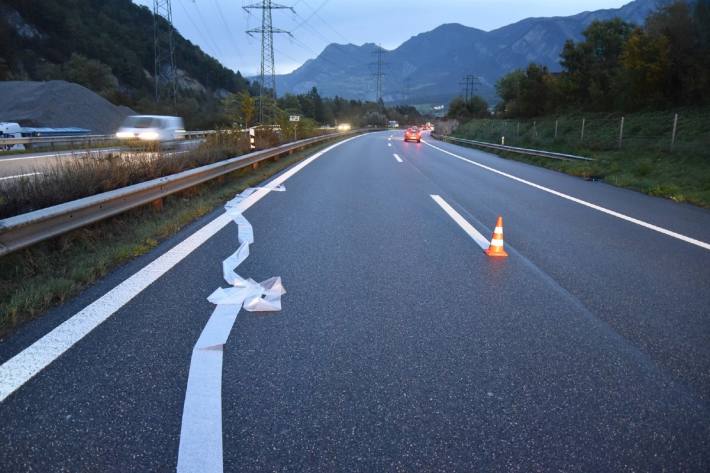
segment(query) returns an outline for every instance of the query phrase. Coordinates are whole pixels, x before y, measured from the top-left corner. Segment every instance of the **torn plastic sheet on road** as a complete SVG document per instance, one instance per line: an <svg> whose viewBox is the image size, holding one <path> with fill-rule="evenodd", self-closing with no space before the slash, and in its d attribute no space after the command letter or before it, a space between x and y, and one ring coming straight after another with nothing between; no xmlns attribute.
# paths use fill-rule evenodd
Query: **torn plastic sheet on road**
<svg viewBox="0 0 710 473"><path fill-rule="evenodd" d="M225 205L227 213L237 225L239 248L223 262L223 277L230 287L217 289L207 299L217 306L208 321L193 349L182 419L177 469L179 473L197 472L214 473L223 471L221 380L223 356L223 349L241 308L251 312L281 310L281 296L286 293L279 277L273 277L260 283L240 276L235 270L249 255L249 246L254 243L253 227L242 214L241 203L259 188L248 188ZM286 191L283 186L265 188L271 191Z"/></svg>

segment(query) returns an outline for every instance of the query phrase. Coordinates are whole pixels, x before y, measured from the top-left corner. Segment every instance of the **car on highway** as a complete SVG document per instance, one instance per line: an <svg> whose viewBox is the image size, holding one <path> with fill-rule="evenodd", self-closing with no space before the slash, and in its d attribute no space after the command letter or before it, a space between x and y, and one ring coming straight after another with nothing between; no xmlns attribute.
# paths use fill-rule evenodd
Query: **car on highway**
<svg viewBox="0 0 710 473"><path fill-rule="evenodd" d="M415 141L418 143L422 142L421 141L421 134L420 130L416 127L410 127L405 131L404 136L404 140L405 142L410 141Z"/></svg>
<svg viewBox="0 0 710 473"><path fill-rule="evenodd" d="M18 123L10 122L0 122L0 139L13 139L22 138L21 129L20 125ZM20 144L12 144L10 145L0 145L0 151L21 150L25 149L24 145Z"/></svg>
<svg viewBox="0 0 710 473"><path fill-rule="evenodd" d="M134 115L126 118L124 122L116 133L116 138L124 140L136 140L158 142L181 140L185 138L185 130L182 118L173 116L147 115Z"/></svg>

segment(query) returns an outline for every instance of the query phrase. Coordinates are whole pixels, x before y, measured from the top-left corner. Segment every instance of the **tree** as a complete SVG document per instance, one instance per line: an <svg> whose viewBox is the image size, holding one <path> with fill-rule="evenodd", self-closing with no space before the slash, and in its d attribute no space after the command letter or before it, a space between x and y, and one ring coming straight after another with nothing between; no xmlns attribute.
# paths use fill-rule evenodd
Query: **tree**
<svg viewBox="0 0 710 473"><path fill-rule="evenodd" d="M710 32L710 28L707 24L703 24L703 19L710 20L708 13L710 6L709 0L700 0L695 3L694 11L686 1L676 1L667 5L648 17L645 27L648 37L657 41L663 36L667 41L669 68L665 93L673 103L696 104L708 100L709 75L708 71L710 50L706 35Z"/></svg>
<svg viewBox="0 0 710 473"><path fill-rule="evenodd" d="M244 122L244 126L248 128L252 122L256 111L255 100L249 95L248 91L244 90L239 93L240 99L240 109L242 118Z"/></svg>
<svg viewBox="0 0 710 473"><path fill-rule="evenodd" d="M317 122L324 122L324 110L323 101L318 92L317 88L314 86L308 94L313 104L313 114L311 117Z"/></svg>
<svg viewBox="0 0 710 473"><path fill-rule="evenodd" d="M496 85L496 90L503 101L502 112L507 116L516 116L529 117L541 115L551 112L557 107L559 100L559 86L556 77L551 74L545 66L530 64L526 70L516 70L501 78Z"/></svg>
<svg viewBox="0 0 710 473"><path fill-rule="evenodd" d="M69 61L62 65L61 70L62 78L70 82L74 82L84 86L106 97L110 97L118 88L118 80L113 74L111 68L107 65L99 61L87 58L79 54L73 53Z"/></svg>
<svg viewBox="0 0 710 473"><path fill-rule="evenodd" d="M616 82L619 72L621 54L627 41L633 30L633 26L619 19L615 19L608 21L594 21L583 33L585 40L579 43L568 40L565 44L561 56L561 63L564 69L562 76L562 85L569 101L575 103L593 108L606 109L612 108Z"/></svg>
<svg viewBox="0 0 710 473"><path fill-rule="evenodd" d="M473 118L481 118L489 116L488 104L484 99L479 96L473 96L468 102L463 98L459 96L454 98L449 104L448 117L460 120L465 120Z"/></svg>
<svg viewBox="0 0 710 473"><path fill-rule="evenodd" d="M224 115L229 122L233 124L237 123L245 127L250 127L256 111L256 106L254 98L250 96L246 89L237 94L229 94L222 102L222 106Z"/></svg>
<svg viewBox="0 0 710 473"><path fill-rule="evenodd" d="M638 108L646 106L662 106L665 102L664 93L667 89L667 85L670 71L670 49L667 37L660 35L652 36L639 28L634 31L629 38L621 55L621 63L624 73L623 77L626 94L620 94L620 102L628 109Z"/></svg>

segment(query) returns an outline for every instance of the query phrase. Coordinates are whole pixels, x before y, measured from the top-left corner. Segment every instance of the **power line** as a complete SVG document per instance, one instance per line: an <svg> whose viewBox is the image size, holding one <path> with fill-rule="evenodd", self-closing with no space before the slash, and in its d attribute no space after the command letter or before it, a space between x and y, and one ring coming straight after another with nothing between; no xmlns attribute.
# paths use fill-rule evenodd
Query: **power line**
<svg viewBox="0 0 710 473"><path fill-rule="evenodd" d="M154 41L154 69L155 101L160 103L163 63L167 62L168 67L167 78L170 93L172 96L173 105L175 105L177 98L177 79L174 49L171 0L154 0L153 5Z"/></svg>
<svg viewBox="0 0 710 473"><path fill-rule="evenodd" d="M212 55L214 56L218 55L218 53L214 46L209 44L205 35L202 30L196 22L193 19L190 13L181 1L177 2L181 7L185 15L195 30L199 35L202 42L201 49L205 52L207 52L207 46L212 50Z"/></svg>
<svg viewBox="0 0 710 473"><path fill-rule="evenodd" d="M304 0L304 3L313 11L313 15L329 28L337 35L341 37L347 44L352 42L342 34L331 25L331 23L326 21L318 12L331 0L325 0L318 8L314 9L308 2Z"/></svg>
<svg viewBox="0 0 710 473"><path fill-rule="evenodd" d="M205 21L198 4L193 0L199 21L201 22L205 29L207 37L218 56L223 57L224 56L219 46L212 36L210 32L210 28Z"/></svg>
<svg viewBox="0 0 710 473"><path fill-rule="evenodd" d="M292 37L293 35L288 31L273 27L272 18L272 10L279 9L288 9L295 13L293 7L285 6L280 4L274 3L270 0L262 0L261 4L255 3L243 6L243 8L248 14L252 10L261 10L262 14L262 20L261 27L247 30L246 33L250 35L261 34L261 49L259 109L260 117L260 122L263 124L265 120L265 113L264 100L267 94L276 100L276 91L273 34L287 34ZM271 113L269 119L275 118L275 113Z"/></svg>
<svg viewBox="0 0 710 473"><path fill-rule="evenodd" d="M243 62L243 58L241 53L239 49L238 43L236 37L233 33L231 28L226 20L226 18L221 8L218 0L213 0L218 12L219 17L220 17L222 22L226 29L233 44L234 49L238 56L241 62Z"/></svg>

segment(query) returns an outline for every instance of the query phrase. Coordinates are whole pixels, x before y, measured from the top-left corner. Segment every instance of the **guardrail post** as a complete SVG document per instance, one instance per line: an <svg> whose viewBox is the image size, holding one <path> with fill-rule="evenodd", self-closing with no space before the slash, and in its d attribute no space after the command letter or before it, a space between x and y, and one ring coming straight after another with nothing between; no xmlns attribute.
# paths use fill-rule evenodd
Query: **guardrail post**
<svg viewBox="0 0 710 473"><path fill-rule="evenodd" d="M618 144L618 148L621 149L622 147L623 137L623 133L624 127L625 117L621 116L620 128Z"/></svg>
<svg viewBox="0 0 710 473"><path fill-rule="evenodd" d="M582 142L584 141L584 137L586 120L585 118L582 119L581 132L580 141Z"/></svg>
<svg viewBox="0 0 710 473"><path fill-rule="evenodd" d="M164 207L164 200L163 198L159 198L151 202L151 207L156 211L162 211Z"/></svg>
<svg viewBox="0 0 710 473"><path fill-rule="evenodd" d="M677 112L674 116L672 133L671 146L671 150L672 152L675 145L677 128L678 119L678 115Z"/></svg>

